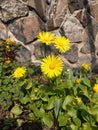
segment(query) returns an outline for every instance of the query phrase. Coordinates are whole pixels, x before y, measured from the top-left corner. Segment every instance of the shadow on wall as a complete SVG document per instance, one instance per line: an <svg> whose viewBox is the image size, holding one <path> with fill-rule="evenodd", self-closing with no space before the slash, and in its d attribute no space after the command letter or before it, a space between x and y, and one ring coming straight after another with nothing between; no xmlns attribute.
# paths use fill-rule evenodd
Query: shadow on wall
<svg viewBox="0 0 98 130"><path fill-rule="evenodd" d="M86 11L86 16L88 20L87 30L88 38L88 43L90 47L91 59L91 63L92 69L96 63L96 59L95 50L95 44L94 46L95 38L96 34L94 34L94 29L93 31L94 28L93 27L92 18L90 17L91 13L90 7L88 1L89 0L83 0L84 7Z"/></svg>

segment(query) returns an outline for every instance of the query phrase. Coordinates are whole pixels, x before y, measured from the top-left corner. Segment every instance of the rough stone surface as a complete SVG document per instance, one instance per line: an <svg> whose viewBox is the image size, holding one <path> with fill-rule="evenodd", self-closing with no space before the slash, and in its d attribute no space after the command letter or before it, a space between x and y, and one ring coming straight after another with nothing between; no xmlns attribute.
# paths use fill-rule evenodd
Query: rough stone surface
<svg viewBox="0 0 98 130"><path fill-rule="evenodd" d="M47 10L47 15L48 13L47 17L47 21L48 19L47 24L49 30L49 27L52 31L52 28L56 28L60 26L64 18L68 5L68 0L62 0L62 2L59 0L53 0L53 2L52 0L49 8L49 10Z"/></svg>
<svg viewBox="0 0 98 130"><path fill-rule="evenodd" d="M83 2L83 0L69 0L69 8L72 14L75 10L77 10L82 9L84 5Z"/></svg>
<svg viewBox="0 0 98 130"><path fill-rule="evenodd" d="M65 58L71 63L76 63L78 60L78 49L76 45L72 45L71 50L67 51L64 55ZM74 58L73 56L74 54Z"/></svg>
<svg viewBox="0 0 98 130"><path fill-rule="evenodd" d="M25 44L30 42L34 40L37 36L38 34L41 30L42 29L44 29L42 21L40 20L38 16L33 13L31 14L33 15L26 17L22 18L17 20L12 23L10 23L8 27L10 31L14 34L17 39L21 41Z"/></svg>
<svg viewBox="0 0 98 130"><path fill-rule="evenodd" d="M28 6L30 6L30 7L35 9L38 15L44 20L46 20L46 5L44 1L45 0L28 0Z"/></svg>
<svg viewBox="0 0 98 130"><path fill-rule="evenodd" d="M98 17L98 0L0 0L0 39L2 39L6 40L6 38L10 37L17 42L21 42L21 47L20 47L18 52L17 53L17 58L19 61L26 62L27 60L31 60L31 62L37 65L40 65L40 60L37 60L44 54L42 49L41 51L40 49L41 43L36 42L38 34L41 31L49 31L55 34L56 35L68 37L72 44L71 50L67 51L66 53L62 54L63 60L65 64L65 68L71 67L77 69L84 62L89 63L94 69L95 67L95 71L98 71ZM45 49L47 49L47 55L51 53L51 54L55 52L55 49L51 46L49 46Z"/></svg>
<svg viewBox="0 0 98 130"><path fill-rule="evenodd" d="M93 16L97 23L98 23L98 1L96 0L89 0L89 9L92 16Z"/></svg>
<svg viewBox="0 0 98 130"><path fill-rule="evenodd" d="M1 20L4 22L8 22L10 20L14 20L12 19L18 18L22 16L26 16L28 14L28 10L29 11L27 6L18 0L17 1L15 0L9 0L5 1L5 0L1 2L1 16L2 14Z"/></svg>
<svg viewBox="0 0 98 130"><path fill-rule="evenodd" d="M61 29L62 29L61 32L62 33L68 38L72 41L70 42L81 42L82 40L82 36L83 28L80 23L76 18L71 15L70 17L67 17Z"/></svg>
<svg viewBox="0 0 98 130"><path fill-rule="evenodd" d="M15 59L24 64L25 63L31 60L30 56L31 58L31 54L29 50L23 46L20 46L18 49L17 53L16 51L16 55ZM25 52L25 53L24 54L24 52Z"/></svg>
<svg viewBox="0 0 98 130"><path fill-rule="evenodd" d="M2 39L6 40L8 37L7 33L7 29L5 25L0 21L0 39Z"/></svg>
<svg viewBox="0 0 98 130"><path fill-rule="evenodd" d="M86 10L87 9L81 9L83 10L79 9L81 10L74 11L74 16L79 20L83 27L86 27L88 25L89 21L89 18L88 20L89 16Z"/></svg>

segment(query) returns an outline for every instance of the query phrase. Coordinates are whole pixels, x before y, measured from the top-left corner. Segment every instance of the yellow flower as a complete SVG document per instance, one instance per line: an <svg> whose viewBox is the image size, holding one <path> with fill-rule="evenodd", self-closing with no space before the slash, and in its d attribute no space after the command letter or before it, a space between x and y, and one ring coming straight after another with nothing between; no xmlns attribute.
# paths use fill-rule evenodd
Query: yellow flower
<svg viewBox="0 0 98 130"><path fill-rule="evenodd" d="M36 94L38 92L38 88L35 88L34 91Z"/></svg>
<svg viewBox="0 0 98 130"><path fill-rule="evenodd" d="M71 48L70 45L70 40L66 38L63 36L57 36L55 40L54 41L54 45L58 50L59 48L59 52L64 53L64 52L69 50Z"/></svg>
<svg viewBox="0 0 98 130"><path fill-rule="evenodd" d="M6 44L11 45L13 44L13 40L12 42L11 38L9 38L6 40Z"/></svg>
<svg viewBox="0 0 98 130"><path fill-rule="evenodd" d="M76 84L80 84L80 79L78 77L75 81Z"/></svg>
<svg viewBox="0 0 98 130"><path fill-rule="evenodd" d="M64 65L62 59L60 57L52 55L47 56L46 59L45 57L41 63L41 70L46 76L47 74L47 77L51 78L59 76L61 73Z"/></svg>
<svg viewBox="0 0 98 130"><path fill-rule="evenodd" d="M74 98L76 99L77 103L83 102L82 101L80 97L79 97Z"/></svg>
<svg viewBox="0 0 98 130"><path fill-rule="evenodd" d="M26 68L24 67L18 67L14 72L12 75L14 78L18 78L23 77L26 72Z"/></svg>
<svg viewBox="0 0 98 130"><path fill-rule="evenodd" d="M48 45L52 43L53 43L54 39L55 39L55 35L49 32L40 32L38 36L38 40L39 42L46 43L46 45Z"/></svg>
<svg viewBox="0 0 98 130"><path fill-rule="evenodd" d="M6 45L6 49L7 51L11 51L10 46L8 45Z"/></svg>
<svg viewBox="0 0 98 130"><path fill-rule="evenodd" d="M5 59L5 63L9 64L11 62L10 58L6 58L8 59Z"/></svg>
<svg viewBox="0 0 98 130"><path fill-rule="evenodd" d="M82 66L85 70L89 71L91 68L87 63L83 63Z"/></svg>
<svg viewBox="0 0 98 130"><path fill-rule="evenodd" d="M35 95L31 95L30 98L31 100L35 100L36 99Z"/></svg>
<svg viewBox="0 0 98 130"><path fill-rule="evenodd" d="M98 92L98 84L95 84L93 88L93 92L94 90L97 94Z"/></svg>

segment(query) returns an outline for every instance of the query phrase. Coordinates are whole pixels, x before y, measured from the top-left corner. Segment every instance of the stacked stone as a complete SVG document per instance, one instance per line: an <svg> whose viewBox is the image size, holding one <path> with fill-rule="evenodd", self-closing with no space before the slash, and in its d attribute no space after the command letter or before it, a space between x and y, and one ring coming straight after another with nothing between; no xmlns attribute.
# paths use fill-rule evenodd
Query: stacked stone
<svg viewBox="0 0 98 130"><path fill-rule="evenodd" d="M70 39L72 45L71 49L67 52L63 54L63 58L65 63L65 67L77 68L81 66L81 64L85 62L91 65L93 65L91 66L97 70L98 58L98 43L97 45L98 37L98 0L0 0L0 38L5 40L9 37L10 37L14 40L20 42L22 46L20 48L17 59L23 62L30 60L34 63L38 63L36 59L37 58L41 56L41 52L40 50L39 43L36 41L38 33L42 31L49 31L57 35L62 35Z"/></svg>

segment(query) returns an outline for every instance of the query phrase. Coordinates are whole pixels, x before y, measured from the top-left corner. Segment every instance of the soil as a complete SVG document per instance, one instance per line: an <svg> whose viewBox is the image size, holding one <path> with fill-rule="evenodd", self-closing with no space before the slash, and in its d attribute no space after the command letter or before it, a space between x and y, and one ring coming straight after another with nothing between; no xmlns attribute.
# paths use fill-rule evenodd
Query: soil
<svg viewBox="0 0 98 130"><path fill-rule="evenodd" d="M52 127L51 129L45 126L41 127L43 126L39 123L37 122L27 122L23 124L19 127L16 126L18 126L16 120L17 119L11 118L10 119L9 113L10 115L9 111L5 110L2 110L0 107L0 130L54 130Z"/></svg>

